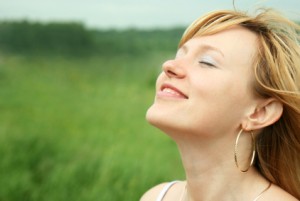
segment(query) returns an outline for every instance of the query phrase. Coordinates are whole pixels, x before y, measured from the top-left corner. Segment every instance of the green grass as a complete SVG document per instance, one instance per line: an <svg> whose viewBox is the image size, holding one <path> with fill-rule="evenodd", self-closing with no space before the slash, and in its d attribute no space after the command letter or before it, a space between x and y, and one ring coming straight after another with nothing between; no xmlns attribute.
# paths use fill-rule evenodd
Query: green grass
<svg viewBox="0 0 300 201"><path fill-rule="evenodd" d="M146 122L144 117L147 109L152 103L154 92L154 85L161 63L171 54L167 53L158 53L142 57L126 56L78 58L48 57L31 57L3 55L0 58L0 201L7 201L19 200L42 201L79 200L83 201L96 200L112 201L127 200L138 200L145 191L155 184L166 181L183 178L183 171L175 144L166 136Z"/></svg>

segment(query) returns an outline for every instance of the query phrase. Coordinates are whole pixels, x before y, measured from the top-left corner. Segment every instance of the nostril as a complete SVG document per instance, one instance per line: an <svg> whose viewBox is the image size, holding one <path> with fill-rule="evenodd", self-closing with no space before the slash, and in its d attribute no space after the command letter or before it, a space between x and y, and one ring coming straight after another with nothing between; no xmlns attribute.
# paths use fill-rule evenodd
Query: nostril
<svg viewBox="0 0 300 201"><path fill-rule="evenodd" d="M179 63L174 60L169 60L165 62L162 67L163 69L163 70L168 77L174 77L181 78L185 76L185 71L179 64Z"/></svg>
<svg viewBox="0 0 300 201"><path fill-rule="evenodd" d="M175 68L167 68L164 70L166 75L169 77L172 77L181 78L185 77L185 73L186 74L184 70L184 69L177 67L173 67Z"/></svg>
<svg viewBox="0 0 300 201"><path fill-rule="evenodd" d="M165 71L168 72L166 73L174 76L176 76L176 73L170 70Z"/></svg>

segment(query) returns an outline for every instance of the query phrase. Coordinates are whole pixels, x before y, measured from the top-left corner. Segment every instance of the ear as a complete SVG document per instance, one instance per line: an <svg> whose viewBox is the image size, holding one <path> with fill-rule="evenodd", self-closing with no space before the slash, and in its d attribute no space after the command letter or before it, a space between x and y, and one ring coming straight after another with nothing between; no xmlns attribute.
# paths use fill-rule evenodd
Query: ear
<svg viewBox="0 0 300 201"><path fill-rule="evenodd" d="M254 111L248 116L246 124L244 128L248 130L255 130L263 128L268 126L274 123L281 117L283 110L283 106L281 102L274 98L267 98L269 99L264 99Z"/></svg>

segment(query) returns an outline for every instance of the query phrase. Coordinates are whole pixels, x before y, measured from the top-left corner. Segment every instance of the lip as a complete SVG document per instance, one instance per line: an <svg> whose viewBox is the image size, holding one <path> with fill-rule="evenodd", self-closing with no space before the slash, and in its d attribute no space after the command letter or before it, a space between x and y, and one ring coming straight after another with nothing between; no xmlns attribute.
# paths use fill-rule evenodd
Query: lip
<svg viewBox="0 0 300 201"><path fill-rule="evenodd" d="M184 99L188 99L188 96L185 94L180 90L174 86L170 84L164 83L160 88L160 89L157 94L160 97L166 97L175 98ZM165 91L165 89L167 89L170 91Z"/></svg>

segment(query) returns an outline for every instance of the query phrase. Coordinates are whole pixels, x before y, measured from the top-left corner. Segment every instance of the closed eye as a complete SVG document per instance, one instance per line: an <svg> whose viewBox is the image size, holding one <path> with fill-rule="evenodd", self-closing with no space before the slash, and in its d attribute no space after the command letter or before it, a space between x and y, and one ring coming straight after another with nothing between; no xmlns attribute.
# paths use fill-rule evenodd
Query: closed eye
<svg viewBox="0 0 300 201"><path fill-rule="evenodd" d="M210 67L217 67L215 65L209 62L203 61L199 61L200 64Z"/></svg>

